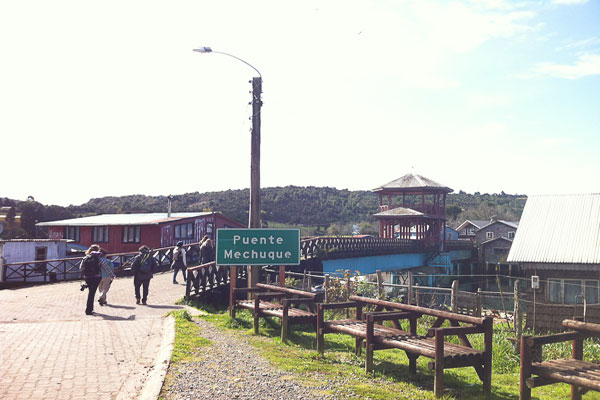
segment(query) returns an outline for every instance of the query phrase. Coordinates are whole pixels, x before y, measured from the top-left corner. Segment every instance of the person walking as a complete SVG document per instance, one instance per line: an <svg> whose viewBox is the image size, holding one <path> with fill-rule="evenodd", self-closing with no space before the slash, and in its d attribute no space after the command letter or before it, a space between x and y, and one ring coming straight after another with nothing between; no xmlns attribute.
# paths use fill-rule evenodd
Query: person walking
<svg viewBox="0 0 600 400"><path fill-rule="evenodd" d="M173 284L178 284L176 277L180 269L182 271L183 279L185 283L187 279L186 274L187 263L186 256L186 252L183 246L183 241L179 241L176 245L173 254L173 260L172 267L174 271L173 276Z"/></svg>
<svg viewBox="0 0 600 400"><path fill-rule="evenodd" d="M214 261L215 259L215 253L214 248L212 244L212 240L207 236L204 236L200 249L200 256L201 264L203 264Z"/></svg>
<svg viewBox="0 0 600 400"><path fill-rule="evenodd" d="M98 287L98 290L101 294L97 302L102 306L108 303L107 302L106 298L112 282L116 276L114 272L114 266L113 262L106 257L107 253L105 249L101 248L100 250L101 254L100 258L101 268L101 280Z"/></svg>
<svg viewBox="0 0 600 400"><path fill-rule="evenodd" d="M140 304L140 298L143 305L146 305L149 291L149 287L150 281L153 277L153 273L156 272L158 266L157 262L151 254L148 246L142 245L139 249L139 254L134 259L132 265L132 271L134 275L134 285L136 301L136 304ZM141 297L140 295L140 290L141 286L143 290Z"/></svg>
<svg viewBox="0 0 600 400"><path fill-rule="evenodd" d="M97 289L101 280L101 271L100 254L101 256L100 247L96 244L92 244L85 253L85 257L81 261L79 268L88 288L88 294L85 312L86 315L93 315L94 299Z"/></svg>

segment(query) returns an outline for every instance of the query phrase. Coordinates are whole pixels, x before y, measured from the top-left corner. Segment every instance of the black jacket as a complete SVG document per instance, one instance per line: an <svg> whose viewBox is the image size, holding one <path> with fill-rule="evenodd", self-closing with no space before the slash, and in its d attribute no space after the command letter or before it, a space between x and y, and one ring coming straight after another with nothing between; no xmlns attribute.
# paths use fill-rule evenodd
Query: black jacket
<svg viewBox="0 0 600 400"><path fill-rule="evenodd" d="M134 259L132 265L132 270L135 280L145 280L153 278L153 273L157 271L158 267L158 264L156 260L151 254L151 253L147 251L143 251L138 254ZM147 273L141 271L140 269L143 259L147 256L151 264L151 271Z"/></svg>

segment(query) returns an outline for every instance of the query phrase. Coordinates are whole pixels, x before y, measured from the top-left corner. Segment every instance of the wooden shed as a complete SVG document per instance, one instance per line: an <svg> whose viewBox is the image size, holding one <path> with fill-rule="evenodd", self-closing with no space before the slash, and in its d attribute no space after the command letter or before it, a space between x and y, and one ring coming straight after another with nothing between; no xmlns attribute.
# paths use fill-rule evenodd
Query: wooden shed
<svg viewBox="0 0 600 400"><path fill-rule="evenodd" d="M533 300L534 289L530 283L532 275L539 277L539 289L535 289L536 307L536 326L551 329L561 329L561 320L583 314L584 302L586 306L586 318L591 322L600 323L600 194L581 194L579 195L549 195L528 197L519 226L507 258L508 263L519 263L527 278L527 287L529 300ZM530 317L534 313L528 312L528 325L533 326Z"/></svg>

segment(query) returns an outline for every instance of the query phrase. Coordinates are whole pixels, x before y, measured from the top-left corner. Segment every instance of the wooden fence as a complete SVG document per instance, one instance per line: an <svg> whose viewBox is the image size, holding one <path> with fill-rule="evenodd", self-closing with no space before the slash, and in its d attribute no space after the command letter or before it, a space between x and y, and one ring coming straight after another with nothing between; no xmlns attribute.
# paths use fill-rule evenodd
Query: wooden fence
<svg viewBox="0 0 600 400"><path fill-rule="evenodd" d="M81 273L79 270L79 266L83 257L68 258L51 260L33 261L3 264L2 277L3 284L18 283L51 283L66 280L76 280L81 279ZM135 252L121 253L107 255L107 258L114 262L123 272L120 272L116 275L127 274L130 269L131 261L139 253ZM173 252L175 247L167 247L152 250L152 255L157 261L161 270L169 269L173 259ZM184 245L188 265L192 265L198 262L200 257L200 242Z"/></svg>
<svg viewBox="0 0 600 400"><path fill-rule="evenodd" d="M321 292L324 302L343 301L353 295L357 294L357 290L363 290L359 294L364 296L370 294L365 292L365 286L372 286L370 295L381 298L388 297L395 297L407 303L429 308L448 310L460 314L481 317L483 313L482 301L483 295L481 291L475 293L458 290L458 280L453 281L452 288L422 286L414 283L415 279L409 271L404 284L393 284L383 282L381 271L377 271L377 282L359 281L354 277L346 278L341 276L319 275L308 273L300 273L285 271L283 275L285 279L292 278L298 288L304 290ZM275 282L279 284L282 274L281 270L265 269L267 282Z"/></svg>
<svg viewBox="0 0 600 400"><path fill-rule="evenodd" d="M188 275L186 285L186 291L185 298L189 299L195 296L199 297L204 295L217 288L229 285L231 278L230 274L233 269L236 276L236 280L246 279L247 269L242 267L219 266L214 262L207 263L192 267L187 268Z"/></svg>

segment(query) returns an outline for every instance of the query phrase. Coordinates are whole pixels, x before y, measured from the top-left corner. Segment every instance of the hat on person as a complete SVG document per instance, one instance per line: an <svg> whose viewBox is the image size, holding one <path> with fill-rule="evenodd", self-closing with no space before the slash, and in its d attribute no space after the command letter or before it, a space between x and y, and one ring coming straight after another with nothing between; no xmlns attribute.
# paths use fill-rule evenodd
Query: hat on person
<svg viewBox="0 0 600 400"><path fill-rule="evenodd" d="M184 243L182 242L184 241L181 241L177 242L176 246L178 247L182 247Z"/></svg>

